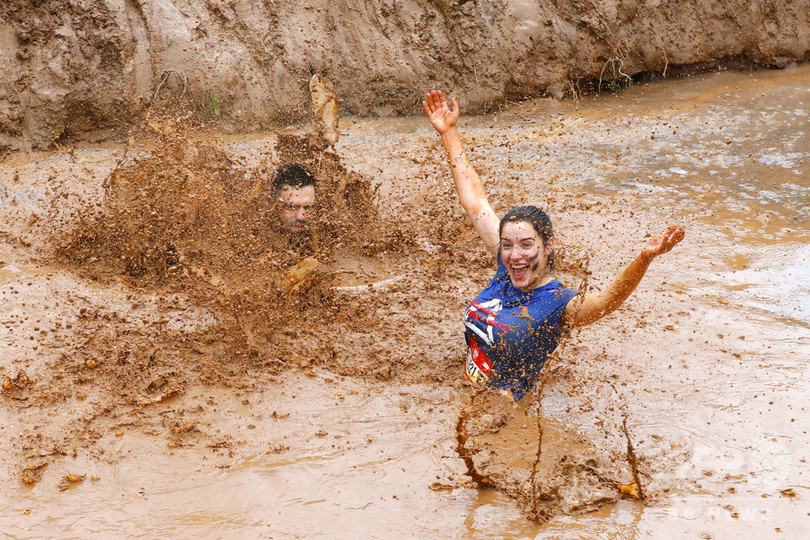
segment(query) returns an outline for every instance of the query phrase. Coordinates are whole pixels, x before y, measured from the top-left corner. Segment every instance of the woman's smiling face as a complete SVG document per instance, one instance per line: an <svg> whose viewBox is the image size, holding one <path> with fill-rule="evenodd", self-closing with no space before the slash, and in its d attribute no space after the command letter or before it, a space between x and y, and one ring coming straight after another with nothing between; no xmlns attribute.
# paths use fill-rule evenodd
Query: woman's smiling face
<svg viewBox="0 0 810 540"><path fill-rule="evenodd" d="M543 284L543 279L550 269L546 266L553 243L553 237L545 243L531 224L524 221L512 221L505 224L501 232L500 245L501 258L515 287L524 291L529 291Z"/></svg>

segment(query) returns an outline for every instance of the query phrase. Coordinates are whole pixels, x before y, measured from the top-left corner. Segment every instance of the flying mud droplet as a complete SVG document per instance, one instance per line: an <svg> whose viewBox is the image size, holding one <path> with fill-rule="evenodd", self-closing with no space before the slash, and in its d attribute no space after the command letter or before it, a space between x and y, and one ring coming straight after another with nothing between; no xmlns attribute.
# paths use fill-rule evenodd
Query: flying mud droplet
<svg viewBox="0 0 810 540"><path fill-rule="evenodd" d="M452 491L458 487L450 484L445 484L437 481L429 484L429 489L433 491Z"/></svg>
<svg viewBox="0 0 810 540"><path fill-rule="evenodd" d="M72 484L77 484L83 482L85 478L85 475L77 475L69 473L63 477L57 485L57 489L60 491L64 491L70 488Z"/></svg>
<svg viewBox="0 0 810 540"><path fill-rule="evenodd" d="M319 277L317 270L321 267L321 263L314 257L307 257L290 269L284 277L283 291L292 294L297 294L302 290L311 287Z"/></svg>
<svg viewBox="0 0 810 540"><path fill-rule="evenodd" d="M2 384L2 394L5 396L14 400L22 401L26 401L31 390L35 383L35 381L29 378L25 372L20 370L15 378L5 377Z"/></svg>

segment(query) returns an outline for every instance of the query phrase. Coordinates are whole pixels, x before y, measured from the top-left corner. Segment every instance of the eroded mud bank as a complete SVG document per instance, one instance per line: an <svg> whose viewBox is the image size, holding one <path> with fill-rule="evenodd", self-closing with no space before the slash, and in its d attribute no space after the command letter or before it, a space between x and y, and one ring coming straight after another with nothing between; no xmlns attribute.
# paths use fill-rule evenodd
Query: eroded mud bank
<svg viewBox="0 0 810 540"><path fill-rule="evenodd" d="M44 3L9 0L0 9L0 150L49 146L77 140L121 136L140 119L146 106L171 98L187 100L201 114L220 118L230 129L253 131L306 116L306 82L313 71L324 71L334 82L348 112L363 115L418 114L414 89L439 88L453 91L470 110L508 100L545 94L558 98L585 90L600 81L623 85L634 73L673 73L679 65L717 66L727 62L782 67L807 58L810 35L809 2L767 1L670 2L627 0L541 2L521 0L471 1L421 0L280 2L199 0L178 3L172 0L92 1L55 0Z"/></svg>

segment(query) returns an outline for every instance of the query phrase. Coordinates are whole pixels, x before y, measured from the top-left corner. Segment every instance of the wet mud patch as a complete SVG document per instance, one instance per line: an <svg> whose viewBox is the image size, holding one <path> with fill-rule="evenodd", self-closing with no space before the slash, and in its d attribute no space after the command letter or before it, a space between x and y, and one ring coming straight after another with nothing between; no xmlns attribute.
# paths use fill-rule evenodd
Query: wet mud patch
<svg viewBox="0 0 810 540"><path fill-rule="evenodd" d="M41 419L21 428L13 443L20 457L16 472L83 455L112 462L126 458L116 441L133 431L159 439L169 451L194 451L228 456L240 446L208 415L212 406L199 393L246 394L277 384L280 377L348 376L394 389L407 382L458 390L463 384L460 313L491 276L493 263L459 209L450 185L433 186L443 175L428 149L413 150L412 168L401 172L418 179L408 197L379 196L380 179L345 169L340 156L294 132L273 133L244 156L214 136L164 120L148 128L153 138L133 141L127 151L119 153L109 175L97 179L103 189L72 207L57 195L49 224L59 256L49 257L45 244L29 248L76 282L52 285L60 291L76 289L57 310L70 320L39 338L41 360L18 359L32 383L16 405L38 411ZM623 496L617 485L631 485L625 470L610 467L612 452L622 464L626 453L620 416L605 424L612 438L580 429L587 420L578 412L565 419L558 410L533 416L513 413L511 404L501 410L472 410L467 441L475 468L497 488L515 498L528 516L541 521L559 513L583 512ZM536 200L563 224L557 262L560 280L575 288L586 288L593 232L627 222L627 216L607 217L618 203L552 189ZM278 163L303 161L319 179L319 214L311 245L280 248L271 225L275 202L265 190ZM550 390L555 397L594 381L587 369L572 369L564 364L557 365ZM491 195L500 208L519 203L526 191L495 185ZM599 350L562 347L570 360L599 355ZM537 418L542 418L546 447L537 465ZM478 417L507 415L494 432ZM469 486L459 475L433 488ZM46 430L43 418L64 413ZM598 400L590 403L598 412L612 404ZM448 396L444 408L465 405ZM319 262L314 270L301 259Z"/></svg>
<svg viewBox="0 0 810 540"><path fill-rule="evenodd" d="M5 381L4 401L16 409L35 409L43 418L20 426L12 438L21 472L78 452L119 460L108 439L129 428L164 435L170 448L208 444L212 435L197 428L205 412L181 404L190 390L201 387L240 390L271 384L283 370L308 374L321 365L336 374L383 380L442 382L460 366L460 355L449 338L456 322L446 316L446 306L463 303L446 280L461 273L445 271L435 255L446 248L428 243L416 217L401 224L378 215L373 185L362 175L344 168L339 156L307 134L288 131L271 134L248 159L185 118L163 117L151 120L114 159L114 163L95 189L62 181L49 188L46 209L37 208L43 228L32 232L21 226L11 232L24 239L31 259L48 268L48 275L31 277L27 308L53 313L53 320L26 322L26 329L40 333L33 347L36 358L23 349L2 374ZM319 183L312 234L302 240L285 238L276 225L279 205L269 185L279 164L297 161L312 170ZM46 430L41 423L57 409L63 414ZM8 292L13 297L19 286L10 284ZM23 217L33 209L16 209ZM9 370L19 364L21 375ZM76 160L72 150L65 160ZM47 297L55 289L56 300Z"/></svg>
<svg viewBox="0 0 810 540"><path fill-rule="evenodd" d="M457 426L458 452L467 467L467 473L476 485L482 488L495 488L515 499L526 517L534 521L544 523L558 515L590 512L623 499L646 502L659 494L658 490L649 498L646 487L652 476L655 459L641 461L636 453L634 436L627 426L628 417L625 408L619 406L621 399L613 399L613 406L600 410L593 430L577 423L581 418L568 407L568 418L543 413L542 400L569 401L577 396L566 379L570 374L558 368L537 388L517 403L508 395L488 390L475 392L460 414ZM617 406L622 410L614 415Z"/></svg>

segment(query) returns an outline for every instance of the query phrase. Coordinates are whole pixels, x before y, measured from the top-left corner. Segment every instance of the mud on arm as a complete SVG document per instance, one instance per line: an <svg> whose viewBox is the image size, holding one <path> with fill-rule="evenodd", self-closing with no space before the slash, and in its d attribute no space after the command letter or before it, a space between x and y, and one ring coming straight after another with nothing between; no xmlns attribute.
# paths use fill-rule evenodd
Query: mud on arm
<svg viewBox="0 0 810 540"><path fill-rule="evenodd" d="M639 255L611 284L605 291L586 293L573 299L566 308L563 317L563 321L565 325L577 327L586 325L596 321L617 309L631 294L644 276L651 261L657 256L667 252L683 239L685 234L685 228L678 224L669 225L666 232L651 239Z"/></svg>
<svg viewBox="0 0 810 540"><path fill-rule="evenodd" d="M439 134L448 157L456 189L462 206L491 255L497 255L499 240L499 219L489 204L481 179L468 160L456 128L459 112L458 106L454 98L451 100L452 110L448 105L441 91L433 91L427 94L423 106L431 123Z"/></svg>

